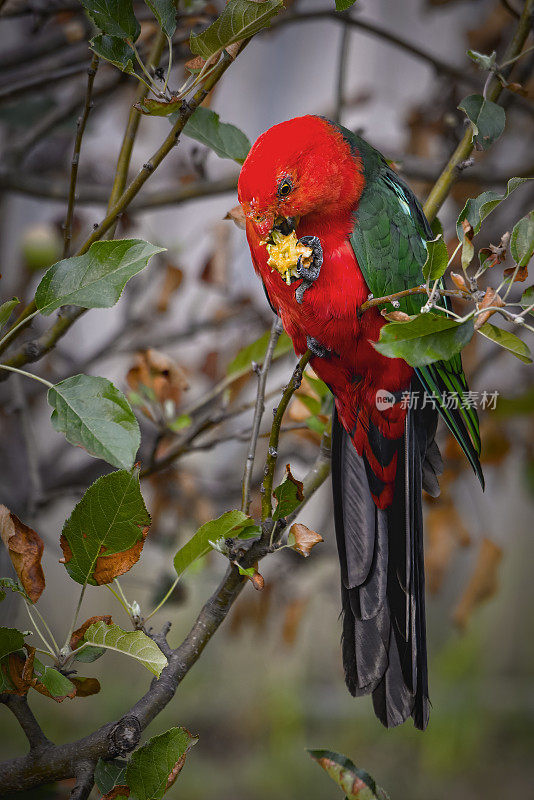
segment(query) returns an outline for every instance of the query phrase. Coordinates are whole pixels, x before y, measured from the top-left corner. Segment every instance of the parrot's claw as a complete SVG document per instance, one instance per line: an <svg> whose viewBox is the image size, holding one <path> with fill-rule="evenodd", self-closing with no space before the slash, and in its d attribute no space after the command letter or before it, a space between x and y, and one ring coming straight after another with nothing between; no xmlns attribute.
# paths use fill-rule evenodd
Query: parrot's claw
<svg viewBox="0 0 534 800"><path fill-rule="evenodd" d="M302 303L305 291L312 286L319 276L323 261L323 249L319 238L315 236L303 236L297 242L312 249L312 259L311 266L305 268L302 264L302 256L299 257L297 264L297 276L303 279L301 284L297 288L295 292L295 296L298 303Z"/></svg>
<svg viewBox="0 0 534 800"><path fill-rule="evenodd" d="M332 352L322 345L320 343L318 340L310 336L307 336L307 346L314 356L325 359L329 358Z"/></svg>

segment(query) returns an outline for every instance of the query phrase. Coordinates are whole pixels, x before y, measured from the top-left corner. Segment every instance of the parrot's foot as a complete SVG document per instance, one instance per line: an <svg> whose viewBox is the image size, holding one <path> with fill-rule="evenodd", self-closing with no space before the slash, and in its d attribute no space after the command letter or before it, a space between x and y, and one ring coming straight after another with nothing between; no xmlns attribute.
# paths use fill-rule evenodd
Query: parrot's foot
<svg viewBox="0 0 534 800"><path fill-rule="evenodd" d="M307 346L314 356L321 358L328 359L331 355L331 351L322 345L321 345L319 341L314 338L310 336L307 336Z"/></svg>
<svg viewBox="0 0 534 800"><path fill-rule="evenodd" d="M302 256L299 257L297 264L297 277L303 279L302 282L295 291L295 296L298 303L302 303L305 291L312 286L319 276L323 260L323 252L320 240L317 236L303 236L297 242L312 249L311 263L309 267L305 267L302 263Z"/></svg>

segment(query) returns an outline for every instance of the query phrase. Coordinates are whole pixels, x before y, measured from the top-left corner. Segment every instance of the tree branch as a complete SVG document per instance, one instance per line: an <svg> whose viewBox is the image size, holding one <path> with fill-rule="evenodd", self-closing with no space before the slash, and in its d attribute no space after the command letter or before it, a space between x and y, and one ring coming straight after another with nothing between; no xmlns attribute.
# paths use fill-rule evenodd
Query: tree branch
<svg viewBox="0 0 534 800"><path fill-rule="evenodd" d="M458 175L458 168L471 154L473 150L473 128L471 124L467 128L464 135L432 189L424 206L424 210L429 222L433 220L441 207ZM520 19L514 36L504 55L504 61L508 61L519 55L531 30L532 16L534 9L534 0L525 0ZM487 99L496 102L499 98L503 88L501 82L495 78L493 78L486 94ZM512 65L503 71L506 78L509 73Z"/></svg>
<svg viewBox="0 0 534 800"><path fill-rule="evenodd" d="M64 226L64 237L63 258L68 257L72 235L72 222L74 213L76 186L82 139L84 134L87 121L92 105L92 95L94 82L99 62L99 57L94 54L87 72L88 78L83 111L77 122L77 129L72 157L67 210Z"/></svg>
<svg viewBox="0 0 534 800"><path fill-rule="evenodd" d="M70 777L75 773L73 765L77 765L81 755L85 764L94 764L99 758L108 759L131 752L137 745L142 732L172 699L180 683L194 665L211 639L225 619L247 581L231 564L218 587L204 605L190 631L181 644L168 655L168 663L158 680L153 681L147 692L116 722L107 723L91 734L76 741L60 745L48 745L45 750L0 763L0 785L5 792L29 789L34 786ZM304 480L305 498L295 513L299 512L329 474L325 465L328 455L328 437L323 437L323 443L315 461ZM245 569L274 551L274 547L258 539L252 542L239 561ZM278 407L277 417L282 418L282 405L286 407L295 388L295 371ZM299 363L300 369L304 367L310 354L306 353ZM272 521L263 528L270 535L273 526ZM2 695L0 700L10 702L12 696ZM77 800L88 795L76 795Z"/></svg>
<svg viewBox="0 0 534 800"><path fill-rule="evenodd" d="M295 368L291 378L284 391L280 402L274 413L274 418L269 439L268 451L265 469L265 475L262 486L262 521L270 520L272 512L272 495L274 475L278 456L278 449L280 430L283 417L293 393L300 387L304 369L312 357L312 353L308 349Z"/></svg>
<svg viewBox="0 0 534 800"><path fill-rule="evenodd" d="M44 748L54 747L51 741L46 737L28 704L26 696L22 696L9 694L2 694L0 697L0 702L4 703L10 710L16 718L25 734L32 751L40 750Z"/></svg>

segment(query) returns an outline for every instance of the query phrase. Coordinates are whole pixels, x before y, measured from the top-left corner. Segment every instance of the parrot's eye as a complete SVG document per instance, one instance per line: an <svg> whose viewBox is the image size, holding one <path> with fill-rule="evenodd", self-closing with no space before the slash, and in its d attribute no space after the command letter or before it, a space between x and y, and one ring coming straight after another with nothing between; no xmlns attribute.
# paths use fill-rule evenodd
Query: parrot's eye
<svg viewBox="0 0 534 800"><path fill-rule="evenodd" d="M291 191L293 187L291 182L288 178L284 178L280 183L278 189L278 197L286 197Z"/></svg>

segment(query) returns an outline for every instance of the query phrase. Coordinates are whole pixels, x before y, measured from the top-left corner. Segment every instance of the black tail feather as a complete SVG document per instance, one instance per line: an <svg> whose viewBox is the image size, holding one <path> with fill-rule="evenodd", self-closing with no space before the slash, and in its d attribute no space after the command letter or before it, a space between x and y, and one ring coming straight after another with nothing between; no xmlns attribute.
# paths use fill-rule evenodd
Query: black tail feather
<svg viewBox="0 0 534 800"><path fill-rule="evenodd" d="M429 709L427 677L424 588L422 501L421 493L423 485L435 495L439 490L437 482L441 461L434 439L437 414L428 408L423 411L408 411L404 435L398 442L397 474L393 502L387 510L378 509L372 499L365 461L357 453L350 438L333 413L332 468L336 533L341 568L343 625L342 648L346 685L353 696L372 693L375 713L385 726L390 727L401 724L411 715L417 728L424 729L428 723Z"/></svg>

